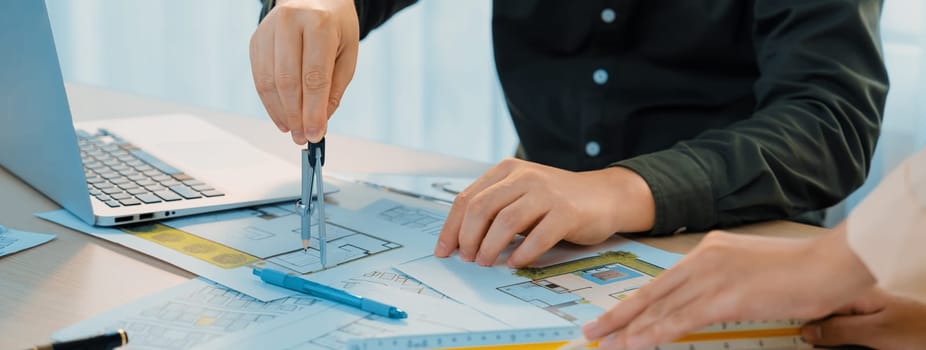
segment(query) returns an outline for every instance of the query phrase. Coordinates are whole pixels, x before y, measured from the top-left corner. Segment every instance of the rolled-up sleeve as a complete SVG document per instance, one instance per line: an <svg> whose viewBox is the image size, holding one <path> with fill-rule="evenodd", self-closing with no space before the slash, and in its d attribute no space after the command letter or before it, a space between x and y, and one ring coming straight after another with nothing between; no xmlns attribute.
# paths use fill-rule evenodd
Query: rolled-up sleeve
<svg viewBox="0 0 926 350"><path fill-rule="evenodd" d="M752 87L757 106L750 117L725 128L708 131L663 151L643 155L615 163L639 173L650 185L656 204L656 221L651 234L669 234L683 229L699 231L765 220L789 218L807 211L825 208L840 201L863 183L866 177L878 135L889 81L882 58L878 28L882 1L802 1L756 1L754 8L753 40L760 77Z"/></svg>

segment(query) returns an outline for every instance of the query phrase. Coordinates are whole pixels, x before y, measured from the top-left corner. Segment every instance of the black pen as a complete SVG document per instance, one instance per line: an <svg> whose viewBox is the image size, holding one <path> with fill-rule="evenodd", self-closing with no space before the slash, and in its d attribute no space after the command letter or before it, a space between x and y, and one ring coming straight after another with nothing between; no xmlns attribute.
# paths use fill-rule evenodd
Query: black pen
<svg viewBox="0 0 926 350"><path fill-rule="evenodd" d="M103 334L86 338L43 345L36 346L31 349L35 350L110 350L128 344L128 335L124 330L120 329L115 332Z"/></svg>

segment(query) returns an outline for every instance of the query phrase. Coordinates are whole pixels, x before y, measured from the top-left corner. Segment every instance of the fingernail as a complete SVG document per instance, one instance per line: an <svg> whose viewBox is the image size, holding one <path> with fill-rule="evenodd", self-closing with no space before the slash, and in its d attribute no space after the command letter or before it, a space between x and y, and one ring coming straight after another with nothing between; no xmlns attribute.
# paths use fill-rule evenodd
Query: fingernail
<svg viewBox="0 0 926 350"><path fill-rule="evenodd" d="M803 327L801 331L801 335L805 342L812 343L817 341L822 338L822 327L817 324L810 324Z"/></svg>
<svg viewBox="0 0 926 350"><path fill-rule="evenodd" d="M484 267L488 267L492 265L493 265L491 261L488 261L489 259L483 256L479 255L477 255L476 260L477 264Z"/></svg>
<svg viewBox="0 0 926 350"><path fill-rule="evenodd" d="M617 333L613 333L602 339L599 343L599 347L602 348L614 348L618 345L617 342Z"/></svg>
<svg viewBox="0 0 926 350"><path fill-rule="evenodd" d="M309 128L305 130L306 137L309 142L316 143L320 141L322 137L321 132L321 130L316 128Z"/></svg>
<svg viewBox="0 0 926 350"><path fill-rule="evenodd" d="M461 261L462 260L468 262L473 262L474 260L474 258L469 254L461 251L460 254Z"/></svg>
<svg viewBox="0 0 926 350"><path fill-rule="evenodd" d="M446 245L441 241L438 241L436 247L434 251L434 255L438 257L446 257L448 254Z"/></svg>
<svg viewBox="0 0 926 350"><path fill-rule="evenodd" d="M295 130L292 131L292 136L293 138L297 143L303 140L305 140L305 136L304 135L301 131Z"/></svg>

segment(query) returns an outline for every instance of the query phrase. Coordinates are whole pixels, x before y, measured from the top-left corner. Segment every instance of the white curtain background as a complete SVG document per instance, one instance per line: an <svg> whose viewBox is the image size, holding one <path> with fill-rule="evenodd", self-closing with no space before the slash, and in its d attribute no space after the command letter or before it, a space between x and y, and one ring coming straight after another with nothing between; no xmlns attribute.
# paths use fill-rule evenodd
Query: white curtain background
<svg viewBox="0 0 926 350"><path fill-rule="evenodd" d="M357 73L329 127L334 132L489 162L495 162L513 153L517 142L495 73L491 44L491 0L423 0L392 19L362 42ZM248 41L257 24L258 0L47 0L65 79L107 88L261 118L267 118L253 87L248 56ZM882 37L892 85L886 112L883 132L868 183L843 204L831 210L830 223L841 218L891 169L907 156L926 145L926 98L920 95L926 81L926 2L919 0L887 0L882 18Z"/></svg>
<svg viewBox="0 0 926 350"><path fill-rule="evenodd" d="M493 162L514 153L517 140L497 81L491 46L491 0L470 1L424 1L405 10L363 41L356 74L330 126L330 131L479 160ZM47 0L65 79L98 86L262 118L268 118L253 87L248 54L249 39L257 24L259 0Z"/></svg>

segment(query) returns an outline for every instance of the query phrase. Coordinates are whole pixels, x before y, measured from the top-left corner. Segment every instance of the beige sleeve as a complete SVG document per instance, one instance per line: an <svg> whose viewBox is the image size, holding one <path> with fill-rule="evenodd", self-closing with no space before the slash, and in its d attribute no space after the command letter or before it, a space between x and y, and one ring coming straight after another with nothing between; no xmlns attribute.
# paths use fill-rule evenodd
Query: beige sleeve
<svg viewBox="0 0 926 350"><path fill-rule="evenodd" d="M897 167L849 216L847 234L850 247L856 252L878 281L879 286L891 291L909 296L926 302L926 150L922 150Z"/></svg>

